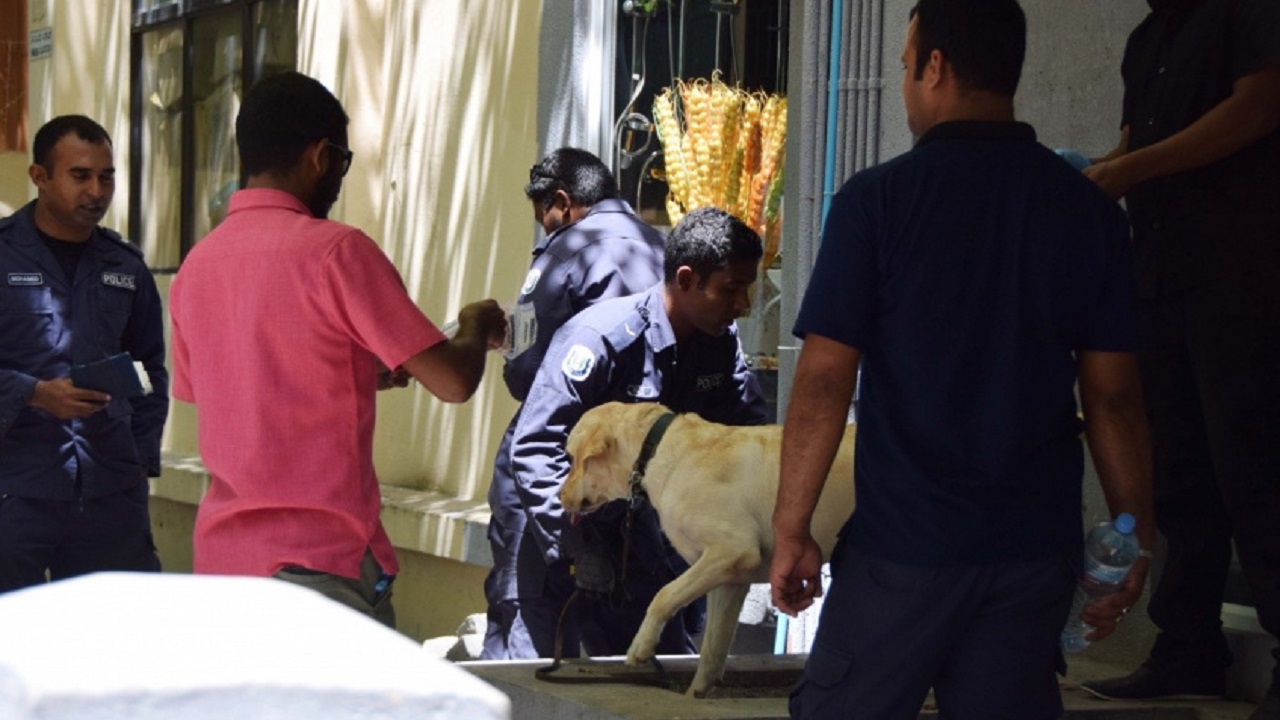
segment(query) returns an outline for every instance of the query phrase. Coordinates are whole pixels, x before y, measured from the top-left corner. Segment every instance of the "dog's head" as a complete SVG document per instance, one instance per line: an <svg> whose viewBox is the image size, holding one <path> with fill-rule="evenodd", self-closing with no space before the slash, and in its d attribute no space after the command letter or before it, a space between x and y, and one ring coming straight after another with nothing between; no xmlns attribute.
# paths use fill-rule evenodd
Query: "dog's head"
<svg viewBox="0 0 1280 720"><path fill-rule="evenodd" d="M663 412L663 407L653 403L637 404L610 402L587 411L573 428L567 440L566 451L573 462L560 494L562 506L570 513L589 513L612 501L628 497L630 472L652 419Z"/></svg>

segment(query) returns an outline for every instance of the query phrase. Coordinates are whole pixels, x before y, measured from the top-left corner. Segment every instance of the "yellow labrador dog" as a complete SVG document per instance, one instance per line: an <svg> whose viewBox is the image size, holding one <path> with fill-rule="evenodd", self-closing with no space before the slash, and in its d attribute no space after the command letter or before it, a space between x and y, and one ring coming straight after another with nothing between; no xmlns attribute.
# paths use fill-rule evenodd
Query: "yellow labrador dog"
<svg viewBox="0 0 1280 720"><path fill-rule="evenodd" d="M650 661L662 628L675 612L704 594L708 596L707 618L698 667L688 694L702 697L721 678L739 614L751 583L767 582L773 544L771 522L779 481L781 425L738 427L710 423L691 413L675 417L649 461L641 484L658 515L663 532L691 568L657 593L627 654L628 666ZM568 512L588 513L611 501L630 497L629 479L648 430L668 410L657 403L609 403L587 411L571 432L566 446L573 463L561 493L561 502ZM813 535L829 559L838 531L853 509L854 425L847 428L813 520Z"/></svg>

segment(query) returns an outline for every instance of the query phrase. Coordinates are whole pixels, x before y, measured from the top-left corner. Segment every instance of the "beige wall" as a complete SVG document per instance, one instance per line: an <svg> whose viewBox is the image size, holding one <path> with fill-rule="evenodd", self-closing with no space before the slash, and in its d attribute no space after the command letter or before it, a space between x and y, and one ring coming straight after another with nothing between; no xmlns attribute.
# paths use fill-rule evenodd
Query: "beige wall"
<svg viewBox="0 0 1280 720"><path fill-rule="evenodd" d="M117 165L122 167L128 156L128 0L101 0L91 3L78 0L28 0L29 29L54 28L51 56L29 61L29 125L31 137L46 120L61 114L85 114L100 122L113 137ZM0 201L16 209L35 195L25 172L30 162L28 153L0 153ZM128 202L126 182L118 186L114 207L103 223L123 229Z"/></svg>
<svg viewBox="0 0 1280 720"><path fill-rule="evenodd" d="M29 113L31 134L52 117L64 114L84 114L100 122L112 136L118 176L115 198L103 224L123 231L127 226L128 190L127 162L129 151L129 0L99 0L95 3L76 0L28 0L29 23L32 28L53 27L52 55L29 62Z"/></svg>
<svg viewBox="0 0 1280 720"><path fill-rule="evenodd" d="M17 152L0 152L0 217L6 216L26 203L30 198L33 188L28 178L27 169L30 163L29 153Z"/></svg>
<svg viewBox="0 0 1280 720"><path fill-rule="evenodd" d="M537 42L540 2L426 0L350 3L339 0L301 0L300 69L328 84L342 99L352 119L350 139L356 158L334 216L363 228L382 243L426 313L440 325L453 318L464 303L484 297L513 300L527 265L533 225L522 188L536 151ZM500 380L500 358L491 357L486 377L476 398L464 406L446 406L419 388L381 396L374 460L384 483L436 488L464 497L483 499L497 442L515 407Z"/></svg>

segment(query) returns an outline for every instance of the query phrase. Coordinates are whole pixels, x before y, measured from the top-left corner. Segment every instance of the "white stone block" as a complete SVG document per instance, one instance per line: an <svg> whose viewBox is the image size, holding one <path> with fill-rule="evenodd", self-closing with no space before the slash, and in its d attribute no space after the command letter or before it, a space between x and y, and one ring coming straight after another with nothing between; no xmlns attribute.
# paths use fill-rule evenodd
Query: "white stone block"
<svg viewBox="0 0 1280 720"><path fill-rule="evenodd" d="M448 654L451 650L459 641L457 637L453 636L440 636L442 637L430 638L424 641L422 646L424 654L436 659L442 660L446 660Z"/></svg>
<svg viewBox="0 0 1280 720"><path fill-rule="evenodd" d="M309 590L271 579L157 574L103 573L0 595L0 717L9 720L204 720L251 717L262 720L356 720L394 718L400 720L509 719L510 703L503 694L458 667L429 657L414 641Z"/></svg>
<svg viewBox="0 0 1280 720"><path fill-rule="evenodd" d="M484 613L474 613L466 617L457 630L456 635L461 636L471 634L477 634L484 635L487 630L487 615Z"/></svg>
<svg viewBox="0 0 1280 720"><path fill-rule="evenodd" d="M460 636L447 655L445 659L456 662L478 660L483 652L484 640L484 634L472 633Z"/></svg>

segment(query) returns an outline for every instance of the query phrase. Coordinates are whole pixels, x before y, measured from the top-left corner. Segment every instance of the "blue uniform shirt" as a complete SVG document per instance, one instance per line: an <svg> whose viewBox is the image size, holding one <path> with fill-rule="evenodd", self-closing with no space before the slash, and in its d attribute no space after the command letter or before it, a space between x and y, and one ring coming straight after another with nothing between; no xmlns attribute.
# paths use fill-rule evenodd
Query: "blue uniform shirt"
<svg viewBox="0 0 1280 720"><path fill-rule="evenodd" d="M38 234L34 221L34 201L0 222L0 493L52 500L98 497L127 489L160 472L160 437L168 409L168 375L164 365L163 318L159 293L138 249L107 229L98 228L88 242L72 283ZM116 397L103 409L86 418L61 421L29 405L37 381L68 377L70 366L100 360L126 350L146 367L154 392L133 400Z"/></svg>
<svg viewBox="0 0 1280 720"><path fill-rule="evenodd" d="M568 319L595 303L639 292L662 280L664 235L642 222L623 200L604 200L592 206L580 220L551 232L534 248L532 261L514 308L512 348L507 354L503 377L512 396L523 403L554 334ZM506 429L495 462L488 498L492 514L488 533L494 560L493 572L486 584L486 594L491 603L518 598L518 559L525 530L526 514L517 491L511 465L510 450L515 418Z"/></svg>
<svg viewBox="0 0 1280 720"><path fill-rule="evenodd" d="M591 207L582 219L548 234L535 248L531 265L519 294L514 314L512 348L507 354L503 377L513 397L520 401L524 400L553 335L568 319L598 301L639 292L662 280L664 236L640 220L624 200L604 200Z"/></svg>
<svg viewBox="0 0 1280 720"><path fill-rule="evenodd" d="M921 566L950 566L1039 559L1079 552L1083 455L1074 389L1077 350L1132 352L1136 341L1136 300L1133 257L1124 214L1098 187L1036 141L1032 127L1019 123L947 122L930 129L909 153L853 176L833 199L812 277L794 328L797 335L815 333L861 350L862 360L855 467L857 504L849 528L851 542L863 551L895 562Z"/></svg>
<svg viewBox="0 0 1280 720"><path fill-rule="evenodd" d="M611 401L634 402L660 402L676 412L692 412L710 421L735 425L765 424L768 412L755 381L744 363L735 325L717 338L699 333L679 347L663 306L663 285L658 285L642 293L602 302L578 314L557 332L533 383L516 425L511 452L518 490L544 561L550 563L559 558L563 511L558 495L570 465L565 449L568 434L586 410ZM656 537L656 533L638 533L635 537ZM646 521L657 523L651 511Z"/></svg>

